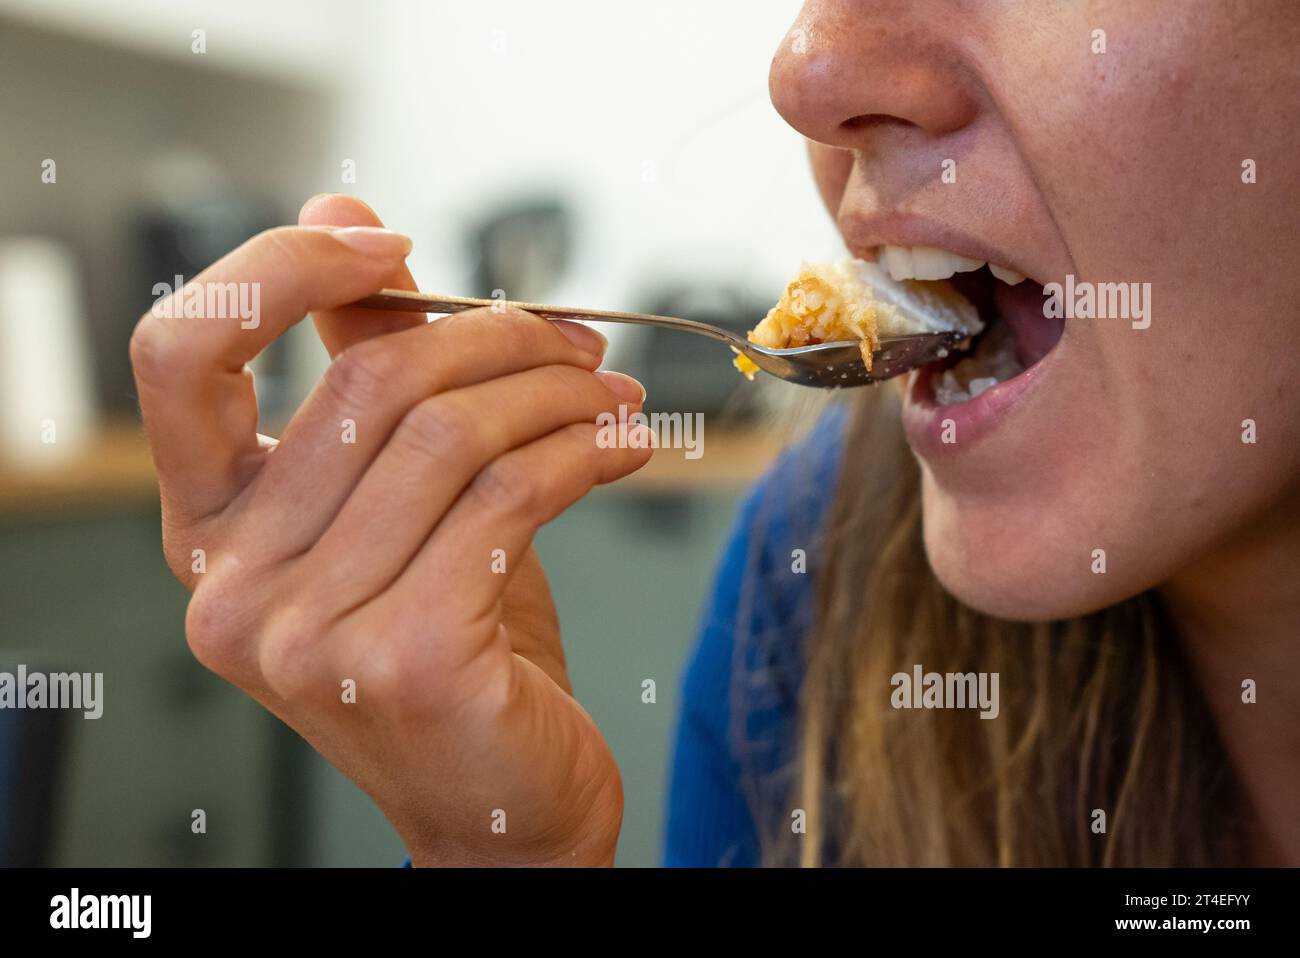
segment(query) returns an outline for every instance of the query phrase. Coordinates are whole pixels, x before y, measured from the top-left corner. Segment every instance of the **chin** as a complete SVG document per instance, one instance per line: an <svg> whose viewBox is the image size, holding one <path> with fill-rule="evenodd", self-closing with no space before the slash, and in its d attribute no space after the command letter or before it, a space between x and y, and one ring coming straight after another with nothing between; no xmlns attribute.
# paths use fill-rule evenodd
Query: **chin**
<svg viewBox="0 0 1300 958"><path fill-rule="evenodd" d="M938 489L928 475L923 482L923 537L929 565L944 588L966 606L994 618L1019 622L1047 621L1084 615L1116 603L1134 594L1112 571L1099 575L1091 570L1091 548L1082 543L1088 536L1072 535L1049 518L1052 508L1035 509L1030 501L1020 500L1006 507L960 501Z"/></svg>

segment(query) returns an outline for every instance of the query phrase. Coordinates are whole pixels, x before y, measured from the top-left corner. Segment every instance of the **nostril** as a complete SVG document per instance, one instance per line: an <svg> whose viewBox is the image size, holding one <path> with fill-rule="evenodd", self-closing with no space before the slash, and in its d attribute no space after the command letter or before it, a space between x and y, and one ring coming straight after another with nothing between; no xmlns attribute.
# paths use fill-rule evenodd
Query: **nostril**
<svg viewBox="0 0 1300 958"><path fill-rule="evenodd" d="M856 132L894 126L913 126L911 122L893 115L880 113L854 115L841 123L840 128L848 132Z"/></svg>

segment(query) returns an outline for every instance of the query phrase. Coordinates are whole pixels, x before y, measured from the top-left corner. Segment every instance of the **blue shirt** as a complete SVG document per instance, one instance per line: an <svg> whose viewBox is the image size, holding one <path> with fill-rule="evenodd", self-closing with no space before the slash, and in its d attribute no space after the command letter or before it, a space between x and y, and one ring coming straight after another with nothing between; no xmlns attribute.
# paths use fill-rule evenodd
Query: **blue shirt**
<svg viewBox="0 0 1300 958"><path fill-rule="evenodd" d="M796 768L795 727L803 668L803 640L812 624L816 576L825 514L836 487L847 409L837 406L824 415L808 438L787 451L746 499L720 564L692 657L684 674L668 805L664 865L753 867L761 863L759 833L789 828Z"/></svg>

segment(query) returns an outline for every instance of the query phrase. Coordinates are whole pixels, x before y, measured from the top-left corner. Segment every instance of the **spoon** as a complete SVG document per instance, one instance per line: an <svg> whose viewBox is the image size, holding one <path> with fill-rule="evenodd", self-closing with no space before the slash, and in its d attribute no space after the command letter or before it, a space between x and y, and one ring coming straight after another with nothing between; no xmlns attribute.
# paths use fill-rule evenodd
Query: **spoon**
<svg viewBox="0 0 1300 958"><path fill-rule="evenodd" d="M873 356L873 369L868 373L857 341L823 343L779 350L756 345L734 333L712 325L679 318L627 312L572 308L489 299L432 295L392 289L384 289L350 305L358 308L448 314L474 308L510 306L550 318L648 325L690 332L717 340L748 357L759 369L788 382L823 388L859 386L884 381L945 357L949 351L961 348L970 333L955 331L881 337Z"/></svg>

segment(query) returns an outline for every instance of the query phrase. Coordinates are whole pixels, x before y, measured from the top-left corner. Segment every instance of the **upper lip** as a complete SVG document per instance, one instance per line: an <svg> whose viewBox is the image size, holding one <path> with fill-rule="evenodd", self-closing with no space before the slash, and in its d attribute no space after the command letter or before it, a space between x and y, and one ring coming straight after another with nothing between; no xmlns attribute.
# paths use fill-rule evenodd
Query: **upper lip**
<svg viewBox="0 0 1300 958"><path fill-rule="evenodd" d="M921 216L902 213L882 213L870 214L854 211L844 211L838 217L839 229L851 254L859 259L876 260L881 246L888 245L909 247L922 246L939 248L972 259L993 263L1014 270L1042 286L1044 282L1036 276L1031 266L1013 255L964 232Z"/></svg>

